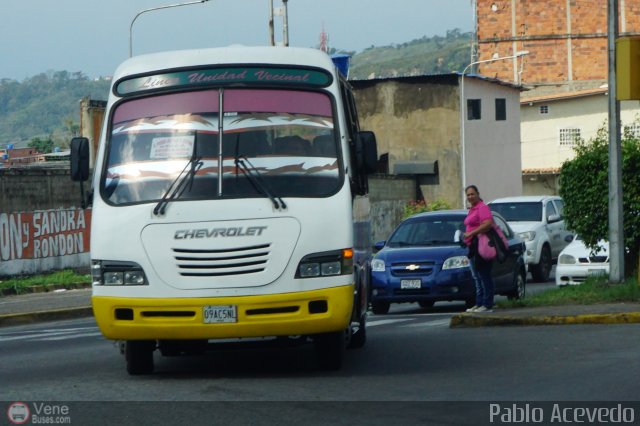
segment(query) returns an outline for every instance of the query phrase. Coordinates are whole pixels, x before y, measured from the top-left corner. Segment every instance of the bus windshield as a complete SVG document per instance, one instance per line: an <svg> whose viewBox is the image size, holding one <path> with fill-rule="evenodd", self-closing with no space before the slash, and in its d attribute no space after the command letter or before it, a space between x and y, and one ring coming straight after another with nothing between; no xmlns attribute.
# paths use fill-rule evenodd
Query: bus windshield
<svg viewBox="0 0 640 426"><path fill-rule="evenodd" d="M332 100L328 94L314 91L261 89L216 89L156 95L124 101L117 105L112 115L107 147L107 162L101 181L101 194L110 204L119 205L156 201L163 198L185 169L191 167L192 173L176 199L199 199L265 197L267 191L278 197L326 197L338 191L344 178L341 171L338 139L334 127ZM247 166L253 176L247 176ZM261 183L256 186L256 175ZM195 160L199 166L192 167Z"/></svg>

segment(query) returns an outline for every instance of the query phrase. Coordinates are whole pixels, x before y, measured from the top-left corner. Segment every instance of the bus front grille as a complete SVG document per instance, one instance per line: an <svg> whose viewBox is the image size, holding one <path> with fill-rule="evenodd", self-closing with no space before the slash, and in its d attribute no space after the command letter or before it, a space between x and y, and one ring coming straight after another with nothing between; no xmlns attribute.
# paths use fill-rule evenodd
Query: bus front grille
<svg viewBox="0 0 640 426"><path fill-rule="evenodd" d="M270 252L270 244L264 244L251 246L220 249L191 249L173 248L172 251L180 275L191 277L209 277L238 275L256 273L264 271L267 265Z"/></svg>

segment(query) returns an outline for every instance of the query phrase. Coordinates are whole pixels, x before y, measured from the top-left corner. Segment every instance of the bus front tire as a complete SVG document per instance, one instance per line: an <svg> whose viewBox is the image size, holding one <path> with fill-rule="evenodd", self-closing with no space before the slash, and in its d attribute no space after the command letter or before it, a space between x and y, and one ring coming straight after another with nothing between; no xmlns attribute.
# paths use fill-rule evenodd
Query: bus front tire
<svg viewBox="0 0 640 426"><path fill-rule="evenodd" d="M360 315L360 319L357 325L357 329L353 332L353 325L352 327L352 331L349 342L347 349L360 349L365 345L366 341L366 312Z"/></svg>
<svg viewBox="0 0 640 426"><path fill-rule="evenodd" d="M345 349L345 335L344 331L338 331L340 332L327 333L316 335L314 339L315 349L319 365L322 370L338 370L341 368Z"/></svg>
<svg viewBox="0 0 640 426"><path fill-rule="evenodd" d="M131 375L141 375L153 373L154 369L153 353L155 349L156 343L155 341L127 341L125 344L125 356L127 368L127 372Z"/></svg>

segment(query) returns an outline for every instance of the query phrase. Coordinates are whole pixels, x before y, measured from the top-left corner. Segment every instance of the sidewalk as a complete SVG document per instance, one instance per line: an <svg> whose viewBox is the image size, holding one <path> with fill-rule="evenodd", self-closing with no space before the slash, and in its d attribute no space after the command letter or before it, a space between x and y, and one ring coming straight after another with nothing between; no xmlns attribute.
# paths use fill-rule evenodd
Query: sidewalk
<svg viewBox="0 0 640 426"><path fill-rule="evenodd" d="M91 299L91 288L86 289L56 290L49 292L6 296L0 297L0 327L4 326L74 318L92 316Z"/></svg>
<svg viewBox="0 0 640 426"><path fill-rule="evenodd" d="M524 308L496 309L490 313L460 313L453 316L450 323L450 327L475 327L482 326L584 324L613 324L640 323L640 302L636 303L613 303L589 305L571 305ZM0 297L0 327L21 324L92 316L91 299L91 288L86 289L58 290L42 293L34 293Z"/></svg>
<svg viewBox="0 0 640 426"><path fill-rule="evenodd" d="M547 306L523 308L497 309L490 313L463 313L453 316L450 323L451 327L499 326L510 325L549 325L572 324L613 324L640 323L640 302L636 303L611 303L587 305L573 305Z"/></svg>

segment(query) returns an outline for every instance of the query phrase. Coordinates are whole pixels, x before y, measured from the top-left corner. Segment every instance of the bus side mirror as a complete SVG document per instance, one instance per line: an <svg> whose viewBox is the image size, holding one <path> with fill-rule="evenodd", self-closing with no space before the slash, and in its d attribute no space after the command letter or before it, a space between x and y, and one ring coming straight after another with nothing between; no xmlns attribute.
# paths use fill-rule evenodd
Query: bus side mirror
<svg viewBox="0 0 640 426"><path fill-rule="evenodd" d="M72 181L85 182L89 177L89 140L84 137L75 137L71 140L70 155L70 173Z"/></svg>
<svg viewBox="0 0 640 426"><path fill-rule="evenodd" d="M361 167L363 172L366 174L371 174L376 172L378 163L377 146L376 138L374 133L370 131L360 131L357 135L357 149L358 163Z"/></svg>

